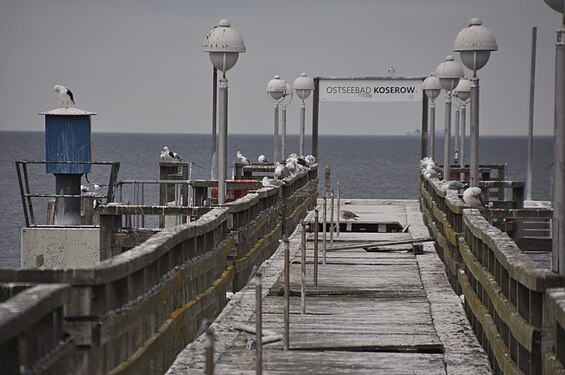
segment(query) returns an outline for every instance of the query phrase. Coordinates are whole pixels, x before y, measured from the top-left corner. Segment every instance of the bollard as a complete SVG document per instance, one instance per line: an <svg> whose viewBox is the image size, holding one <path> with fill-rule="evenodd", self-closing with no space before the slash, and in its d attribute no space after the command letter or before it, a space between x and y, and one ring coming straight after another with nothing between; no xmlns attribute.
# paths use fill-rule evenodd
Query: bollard
<svg viewBox="0 0 565 375"><path fill-rule="evenodd" d="M323 231L322 229L323 235L322 247L323 257L322 255L323 261L323 265L326 265L326 234L327 218L326 220L327 214L327 199L325 195L323 198L323 219L322 217L323 225Z"/></svg>
<svg viewBox="0 0 565 375"><path fill-rule="evenodd" d="M305 299L306 295L305 287L306 279L306 226L303 220L301 220L302 235L301 242L301 312L303 316L306 311L306 303Z"/></svg>
<svg viewBox="0 0 565 375"><path fill-rule="evenodd" d="M255 275L256 297L256 375L262 375L262 274L259 270Z"/></svg>
<svg viewBox="0 0 565 375"><path fill-rule="evenodd" d="M284 334L283 336L284 350L289 350L289 327L290 293L290 256L289 241L285 235L283 236L284 250Z"/></svg>
<svg viewBox="0 0 565 375"><path fill-rule="evenodd" d="M319 211L316 207L315 211L314 240L314 272L313 270L314 278L314 286L317 287L318 283L318 245L319 223Z"/></svg>
<svg viewBox="0 0 565 375"><path fill-rule="evenodd" d="M206 359L206 375L214 375L214 336L212 330L208 327L206 330L205 351Z"/></svg>
<svg viewBox="0 0 565 375"><path fill-rule="evenodd" d="M335 229L334 228L334 194L333 189L330 193L330 245L334 246L333 245L333 234Z"/></svg>

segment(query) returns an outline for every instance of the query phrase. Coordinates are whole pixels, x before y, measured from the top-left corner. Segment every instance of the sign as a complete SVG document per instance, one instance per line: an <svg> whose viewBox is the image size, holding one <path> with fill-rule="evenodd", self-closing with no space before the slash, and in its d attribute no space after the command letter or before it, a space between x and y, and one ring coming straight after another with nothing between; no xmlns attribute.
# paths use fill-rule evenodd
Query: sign
<svg viewBox="0 0 565 375"><path fill-rule="evenodd" d="M329 102L421 102L423 95L423 79L383 78L365 78L361 79L355 78L319 78L319 100Z"/></svg>

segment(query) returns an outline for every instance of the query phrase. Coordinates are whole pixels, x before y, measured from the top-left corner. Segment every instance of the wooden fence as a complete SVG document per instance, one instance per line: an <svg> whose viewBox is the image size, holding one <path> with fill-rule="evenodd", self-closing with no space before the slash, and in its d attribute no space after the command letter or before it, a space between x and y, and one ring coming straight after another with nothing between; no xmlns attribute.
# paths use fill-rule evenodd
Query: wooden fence
<svg viewBox="0 0 565 375"><path fill-rule="evenodd" d="M538 242L523 241L523 230L508 230L524 225L523 219L534 218L549 220L552 211L547 208L523 208L523 184L508 181L480 182L483 189L510 189L512 199L499 205L507 208L483 209L472 209L466 206L455 191L449 190L436 179L431 179L421 176L420 185L420 204L424 220L436 242L436 248L444 263L448 277L455 291L464 297L465 308L476 335L488 354L495 374L539 374L543 367L544 374L563 374L565 367L564 357L565 337L563 329L565 306L562 302L565 291L565 278L540 265L524 252L528 248L519 248L516 242L538 246ZM513 224L508 226L500 225L509 221ZM523 221L514 226L517 220Z"/></svg>
<svg viewBox="0 0 565 375"><path fill-rule="evenodd" d="M163 374L180 350L198 334L203 319L213 319L226 304L226 291L240 289L249 278L254 267L271 255L278 246L280 235L291 232L317 200L317 174L315 168L289 177L282 188L260 189L221 207L210 208L146 207L112 204L99 207L101 230L101 247L106 259L93 267L74 269L22 269L0 270L0 282L23 282L40 285L55 283L64 285L66 297L59 296L55 305L56 314L44 311L44 318L36 314L39 320L61 328L61 332L54 330L57 335L67 335L76 354L63 373L98 374ZM147 232L123 228L124 216L140 213L147 215L199 215L197 220L153 233L148 237ZM37 368L38 364L51 359L52 351L47 350L32 358L28 356L4 356L2 367L18 373L20 367ZM10 327L3 314L0 318L0 333L7 331L10 335L0 335L0 345L15 345L13 340L19 340L30 326ZM48 335L38 331L38 341ZM0 304L13 303L15 296Z"/></svg>

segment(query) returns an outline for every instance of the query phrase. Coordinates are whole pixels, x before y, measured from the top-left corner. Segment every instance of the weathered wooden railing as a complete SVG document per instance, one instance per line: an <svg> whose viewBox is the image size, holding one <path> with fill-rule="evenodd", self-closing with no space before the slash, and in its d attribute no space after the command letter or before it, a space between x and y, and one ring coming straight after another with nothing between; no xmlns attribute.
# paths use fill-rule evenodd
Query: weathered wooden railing
<svg viewBox="0 0 565 375"><path fill-rule="evenodd" d="M250 275L254 266L272 254L276 248L284 227L289 233L317 199L317 182L316 170L309 170L286 179L286 185L280 188L260 189L226 205L214 208L196 208L191 213L180 207L130 207L118 204L99 206L101 235L106 241L108 258L91 267L74 269L26 269L0 270L0 282L53 283L68 285L68 299L64 305L64 313L49 319L51 325L63 327L64 332L69 334L76 346L76 366L64 372L87 374L136 374L141 373L160 374L166 370L178 352L196 336L203 319L213 319L226 304L226 291L240 288ZM122 229L123 216L138 213L139 209L145 214L168 214L177 209L176 215L201 216L195 221L159 231L135 246L135 230ZM21 330L10 333L8 341L26 331L23 325ZM142 233L138 240L146 239L148 233ZM6 323L0 317L0 328ZM130 244L121 248L117 244Z"/></svg>
<svg viewBox="0 0 565 375"><path fill-rule="evenodd" d="M564 349L565 336L562 325L565 314L565 305L558 303L560 294L565 289L559 289L544 298L547 288L565 287L565 278L552 273L550 269L540 266L519 248L509 234L492 225L487 219L499 222L505 217L512 220L533 217L547 219L552 216L548 208L523 208L523 196L520 191L524 185L508 182L486 183L488 187L512 189L513 201L505 202L507 209L470 209L464 204L455 191L451 191L436 179L429 179L421 176L420 201L425 222L436 241L436 249L444 262L449 279L456 292L464 295L466 312L478 338L489 355L494 373L513 374L539 374L543 366L545 374L562 373L564 368L563 355L558 352Z"/></svg>
<svg viewBox="0 0 565 375"><path fill-rule="evenodd" d="M69 285L59 284L41 285L11 284L0 285L0 362L3 374L22 374L41 373L62 374L73 373L77 366L76 345L74 338L64 332L63 326L64 306L68 303L69 293Z"/></svg>

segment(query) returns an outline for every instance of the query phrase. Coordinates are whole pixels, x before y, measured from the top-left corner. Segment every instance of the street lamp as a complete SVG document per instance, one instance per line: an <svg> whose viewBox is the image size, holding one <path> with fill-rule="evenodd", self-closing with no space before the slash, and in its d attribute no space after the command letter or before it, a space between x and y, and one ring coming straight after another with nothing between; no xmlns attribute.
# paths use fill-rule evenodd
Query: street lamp
<svg viewBox="0 0 565 375"><path fill-rule="evenodd" d="M472 18L469 22L468 26L459 32L456 38L453 49L456 52L460 52L460 56L462 61L465 66L473 71L473 76L471 79L471 109L470 120L471 126L470 133L471 149L470 172L470 186L478 186L479 178L479 80L476 74L477 70L481 69L488 62L491 51L497 51L497 44L494 35L489 29L482 25L482 21L477 18Z"/></svg>
<svg viewBox="0 0 565 375"><path fill-rule="evenodd" d="M313 79L307 76L306 73L301 73L299 77L295 80L293 85L296 93L301 100L300 111L300 143L299 152L300 156L304 156L305 152L304 148L305 128L305 99L307 99L314 88L314 84Z"/></svg>
<svg viewBox="0 0 565 375"><path fill-rule="evenodd" d="M290 84L286 83L286 87L284 96L281 102L282 111L281 115L282 119L282 151L281 158L282 160L286 159L286 153L287 155L286 146L286 107L292 102L293 96L293 90Z"/></svg>
<svg viewBox="0 0 565 375"><path fill-rule="evenodd" d="M209 53L210 60L216 69L222 71L222 76L219 81L219 87L220 91L219 100L219 151L218 196L218 204L224 204L225 196L225 183L227 175L227 146L228 124L228 81L226 77L226 72L236 64L239 54L245 52L246 50L242 37L235 29L231 28L231 24L227 19L223 19L207 34L202 50Z"/></svg>
<svg viewBox="0 0 565 375"><path fill-rule="evenodd" d="M435 74L438 79L441 86L446 92L445 119L444 157L444 179L449 180L450 176L450 149L451 127L451 98L452 92L459 83L460 78L464 77L463 67L458 63L454 61L454 57L452 55L448 55L444 61L437 66Z"/></svg>
<svg viewBox="0 0 565 375"><path fill-rule="evenodd" d="M441 86L438 79L433 72L423 81L423 88L425 93L430 100L430 156L434 161L435 157L435 100L439 95L441 91Z"/></svg>
<svg viewBox="0 0 565 375"><path fill-rule="evenodd" d="M273 79L269 81L266 89L269 100L275 104L274 109L274 153L273 162L275 163L279 161L278 154L278 145L279 123L279 104L284 100L286 89L286 82L281 79L279 75L275 75Z"/></svg>
<svg viewBox="0 0 565 375"><path fill-rule="evenodd" d="M565 8L564 0L544 0L551 8L563 14L562 23L560 27L557 31L557 35L555 59L555 78L554 143L554 151L552 201L553 214L552 215L552 271L561 275L565 275L565 171L563 166L565 165Z"/></svg>
<svg viewBox="0 0 565 375"><path fill-rule="evenodd" d="M470 96L471 88L471 81L465 78L461 78L457 86L454 91L454 95L458 98L461 103L460 110L460 122L461 126L460 147L460 167L462 170L465 166L465 150L466 128L466 108L467 102ZM462 172L462 176L461 181L464 181L464 172Z"/></svg>

